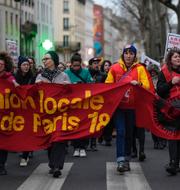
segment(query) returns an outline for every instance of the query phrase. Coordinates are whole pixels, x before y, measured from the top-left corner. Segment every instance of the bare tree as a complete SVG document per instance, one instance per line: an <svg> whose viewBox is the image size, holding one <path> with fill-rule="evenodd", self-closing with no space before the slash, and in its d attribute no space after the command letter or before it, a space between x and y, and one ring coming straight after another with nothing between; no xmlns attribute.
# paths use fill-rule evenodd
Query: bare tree
<svg viewBox="0 0 180 190"><path fill-rule="evenodd" d="M159 57L163 54L165 41L166 39L166 16L167 12L166 10L158 1L154 0L114 0L116 6L117 6L121 7L122 13L122 15L124 15L132 21L136 21L136 23L139 29L144 46L147 55L155 59L159 59Z"/></svg>
<svg viewBox="0 0 180 190"><path fill-rule="evenodd" d="M163 4L167 7L171 9L176 13L178 22L177 29L177 33L180 34L180 0L178 0L178 1L177 5L173 4L172 0L158 0L159 2Z"/></svg>

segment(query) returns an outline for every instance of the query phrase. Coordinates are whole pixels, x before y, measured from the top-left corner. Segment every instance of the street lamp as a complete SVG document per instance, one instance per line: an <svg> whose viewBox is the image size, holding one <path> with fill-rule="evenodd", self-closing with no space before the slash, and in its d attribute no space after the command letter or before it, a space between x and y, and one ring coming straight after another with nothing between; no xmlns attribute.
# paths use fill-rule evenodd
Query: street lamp
<svg viewBox="0 0 180 190"><path fill-rule="evenodd" d="M53 47L53 43L48 39L47 39L43 42L42 43L42 47L46 50L48 51L49 50Z"/></svg>

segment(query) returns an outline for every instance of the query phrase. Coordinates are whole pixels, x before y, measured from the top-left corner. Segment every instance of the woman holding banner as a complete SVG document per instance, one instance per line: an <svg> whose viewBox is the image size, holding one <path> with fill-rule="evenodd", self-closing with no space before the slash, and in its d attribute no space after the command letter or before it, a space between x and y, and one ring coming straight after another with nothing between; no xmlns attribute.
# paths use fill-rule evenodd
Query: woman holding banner
<svg viewBox="0 0 180 190"><path fill-rule="evenodd" d="M165 99L169 102L175 107L179 109L180 109L180 98L179 100L180 94L180 50L175 48L169 51L166 57L166 62L163 66L161 72L159 73L157 85L157 92L159 96ZM169 153L170 161L166 168L166 171L171 174L175 176L178 171L180 171L179 165L180 157L180 140L169 140ZM176 122L178 121L173 121Z"/></svg>
<svg viewBox="0 0 180 190"><path fill-rule="evenodd" d="M32 71L31 69L31 65L28 58L21 56L19 56L18 61L18 69L15 75L15 78L17 82L19 85L23 85L34 84L35 82L35 76ZM26 151L24 151L21 156L20 165L22 167L23 167L27 166L29 159L31 153L32 155L32 152Z"/></svg>
<svg viewBox="0 0 180 190"><path fill-rule="evenodd" d="M15 87L18 86L14 77L11 73L13 66L13 62L10 56L5 52L0 52L0 79L3 79L13 84ZM6 150L0 150L0 175L7 175L7 172L5 168L5 164L7 160L8 155L8 151Z"/></svg>
<svg viewBox="0 0 180 190"><path fill-rule="evenodd" d="M41 82L48 83L65 84L69 84L70 82L69 77L65 73L60 71L58 68L59 62L59 58L55 51L50 51L45 54L43 59L42 60L45 67L41 74L38 75L36 79L36 83ZM53 174L53 177L57 178L61 175L61 171L59 170L62 170L64 165L66 150L66 143L64 142L54 142L48 150L49 166L50 167L49 174Z"/></svg>
<svg viewBox="0 0 180 190"><path fill-rule="evenodd" d="M116 144L117 162L118 166L116 170L122 173L126 171L130 171L130 166L129 162L131 157L132 139L133 128L135 127L135 113L133 108L127 107L129 104L127 103L122 105L120 102L120 105L116 110L113 116L114 122L115 127L117 132L116 139ZM108 76L106 80L106 83L112 83L116 82L125 83L129 83L133 85L137 85L141 86L146 89L150 89L150 84L145 67L138 63L136 58L137 50L133 45L128 45L123 49L123 53L118 63L112 65L108 74ZM133 90L129 89L124 97L126 99L127 97L128 102L132 101L133 97L131 93L132 91Z"/></svg>

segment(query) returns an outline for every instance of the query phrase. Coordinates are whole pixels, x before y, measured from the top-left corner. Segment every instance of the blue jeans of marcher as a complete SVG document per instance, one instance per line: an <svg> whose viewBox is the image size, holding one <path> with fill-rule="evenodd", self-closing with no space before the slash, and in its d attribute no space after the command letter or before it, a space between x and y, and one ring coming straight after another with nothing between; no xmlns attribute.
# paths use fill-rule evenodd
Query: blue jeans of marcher
<svg viewBox="0 0 180 190"><path fill-rule="evenodd" d="M116 128L116 148L117 162L128 161L130 160L131 156L132 139L133 135L133 129L135 126L135 114L134 110L128 110L120 109L118 108L115 112L113 116L115 128Z"/></svg>

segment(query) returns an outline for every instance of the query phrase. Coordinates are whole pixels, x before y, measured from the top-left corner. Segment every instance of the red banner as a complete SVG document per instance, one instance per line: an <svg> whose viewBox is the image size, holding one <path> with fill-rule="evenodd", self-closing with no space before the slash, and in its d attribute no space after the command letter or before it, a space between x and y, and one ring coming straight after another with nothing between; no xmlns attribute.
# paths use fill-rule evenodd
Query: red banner
<svg viewBox="0 0 180 190"><path fill-rule="evenodd" d="M147 91L146 91L142 88L136 87L138 88L134 88L135 96L135 101L136 99L134 106L136 110L136 122L138 127L141 127L149 129L152 133L160 137L167 139L174 139L179 140L180 138L180 94L179 94L168 102L165 100Z"/></svg>
<svg viewBox="0 0 180 190"><path fill-rule="evenodd" d="M0 149L17 150L21 151L24 150L34 150L47 148L51 142L56 141L68 140L97 135L105 125L106 126L109 121L112 114L118 105L128 87L129 86L122 86L119 92L119 84L107 85L109 84L86 84L70 85L48 84L37 84L30 86L22 86L14 88L5 81L1 81L0 92Z"/></svg>
<svg viewBox="0 0 180 190"><path fill-rule="evenodd" d="M69 140L80 138L86 138L97 135L106 126L115 110L122 101L127 103L127 108L131 98L128 94L129 89L133 90L134 109L136 110L137 118L137 126L148 128L154 133L162 137L180 139L180 134L178 128L172 132L169 128L165 129L162 125L160 121L157 121L157 115L155 115L158 109L163 113L168 113L164 116L172 121L174 118L178 118L180 115L178 110L174 108L173 113L175 114L170 114L169 109L172 110L172 106L164 102L162 107L162 103L157 96L155 96L141 87L128 84L121 84L117 83L111 84L77 84L73 85L45 84L40 84L21 86L15 88L5 81L1 80L0 93L0 149L13 150L11 151L37 150L47 148L51 142ZM157 107L158 101L161 105L160 108Z"/></svg>

